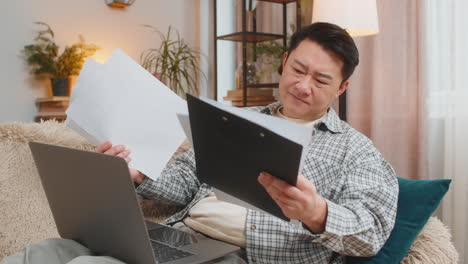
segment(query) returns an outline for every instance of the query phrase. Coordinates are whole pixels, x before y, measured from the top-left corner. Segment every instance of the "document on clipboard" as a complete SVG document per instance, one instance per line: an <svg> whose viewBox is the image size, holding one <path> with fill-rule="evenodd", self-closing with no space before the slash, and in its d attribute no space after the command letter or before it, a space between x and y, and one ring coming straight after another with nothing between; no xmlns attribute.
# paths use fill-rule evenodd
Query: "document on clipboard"
<svg viewBox="0 0 468 264"><path fill-rule="evenodd" d="M184 117L178 116L185 131L190 134L191 139L195 154L197 175L200 181L220 190L260 209L284 220L288 220L281 210L259 183L257 179L260 172L265 171L287 182L292 185L296 185L297 176L300 171L311 137L311 128L275 117L247 110L224 105L209 99L187 95L187 101L189 113L189 129L187 124L183 124Z"/></svg>

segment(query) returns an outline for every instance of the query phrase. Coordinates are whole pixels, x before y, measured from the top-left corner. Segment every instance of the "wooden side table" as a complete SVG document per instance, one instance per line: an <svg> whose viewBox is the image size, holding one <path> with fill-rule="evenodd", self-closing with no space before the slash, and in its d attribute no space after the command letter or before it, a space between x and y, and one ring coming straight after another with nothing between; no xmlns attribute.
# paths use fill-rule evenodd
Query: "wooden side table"
<svg viewBox="0 0 468 264"><path fill-rule="evenodd" d="M52 97L40 98L36 99L36 103L38 106L38 112L35 118L36 123L41 121L39 120L45 120L54 119L61 122L65 120L66 116L65 112L69 105L69 96L54 96Z"/></svg>

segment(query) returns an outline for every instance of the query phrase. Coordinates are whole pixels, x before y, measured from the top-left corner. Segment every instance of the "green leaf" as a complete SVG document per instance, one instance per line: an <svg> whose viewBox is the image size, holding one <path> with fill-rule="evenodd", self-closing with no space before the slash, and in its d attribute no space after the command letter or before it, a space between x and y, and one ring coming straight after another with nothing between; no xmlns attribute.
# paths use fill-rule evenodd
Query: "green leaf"
<svg viewBox="0 0 468 264"><path fill-rule="evenodd" d="M142 52L140 56L140 62L143 67L154 74L159 74L161 78L169 82L168 84L171 89L185 99L185 93L189 92L193 94L198 94L198 88L197 84L199 76L206 79L206 76L200 72L198 65L201 55L199 50L192 48L184 41L179 32L170 26L165 34L162 33L154 27L149 25L142 25L157 33L161 39L161 43L155 48L148 49Z"/></svg>
<svg viewBox="0 0 468 264"><path fill-rule="evenodd" d="M86 43L84 37L80 35L78 36L79 40L78 42L69 47L65 47L63 52L59 54L59 47L55 42L54 38L55 34L49 25L44 22L35 22L33 23L43 28L37 31L37 35L34 39L36 44L25 45L21 52L23 55L25 62L31 66L31 72L36 74L45 73L49 73L52 78L63 77L67 77L78 74L82 67L86 58L93 55L99 48L98 46Z"/></svg>

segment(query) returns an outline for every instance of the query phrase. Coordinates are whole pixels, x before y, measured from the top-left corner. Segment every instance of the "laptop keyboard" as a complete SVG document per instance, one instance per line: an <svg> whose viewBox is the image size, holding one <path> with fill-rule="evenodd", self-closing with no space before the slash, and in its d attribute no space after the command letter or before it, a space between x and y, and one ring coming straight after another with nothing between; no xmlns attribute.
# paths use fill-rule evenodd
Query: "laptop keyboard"
<svg viewBox="0 0 468 264"><path fill-rule="evenodd" d="M194 255L194 254L191 253L180 249L174 248L159 242L152 240L150 240L157 260L158 260L158 262L162 263Z"/></svg>
<svg viewBox="0 0 468 264"><path fill-rule="evenodd" d="M162 243L168 245L178 248L188 245L193 244L198 242L194 235L175 229L169 227L161 226L160 227L148 230L149 235L151 239Z"/></svg>

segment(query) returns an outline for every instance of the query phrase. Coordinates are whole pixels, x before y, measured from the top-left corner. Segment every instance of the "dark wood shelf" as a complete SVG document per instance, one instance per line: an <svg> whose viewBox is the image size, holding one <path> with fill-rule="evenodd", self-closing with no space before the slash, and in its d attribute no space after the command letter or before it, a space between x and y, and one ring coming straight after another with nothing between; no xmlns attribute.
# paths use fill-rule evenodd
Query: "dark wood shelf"
<svg viewBox="0 0 468 264"><path fill-rule="evenodd" d="M287 10L290 3L295 3L296 11L295 19L297 28L301 28L300 13L300 5L299 0L259 0L259 1L271 3L282 7L282 15L278 15L277 19L282 22L282 32L258 32L256 17L257 9L254 9L254 14L251 20L251 26L247 26L247 10L246 1L242 0L236 0L236 3L240 5L240 10L236 10L237 19L241 22L240 28L237 23L236 32L226 32L230 34L217 35L217 25L218 19L217 2L222 0L213 0L213 6L214 14L213 18L214 28L214 34L213 38L214 44L214 98L218 100L218 74L217 70L218 64L218 50L219 40L227 40L237 42L242 45L236 45L236 51L231 55L236 57L238 63L242 63L242 69L246 69L248 51L259 42L279 40L283 43L283 48L287 48L287 36L288 14ZM236 88L242 89L230 90L223 99L229 101L235 106L243 106L266 105L275 101L274 94L275 89L279 88L279 83L269 83L247 84L247 70L244 70L240 79L235 80ZM257 59L254 51L253 62Z"/></svg>
<svg viewBox="0 0 468 264"><path fill-rule="evenodd" d="M247 84L246 86L249 88L278 88L279 86L279 84L277 83L263 83L259 84Z"/></svg>
<svg viewBox="0 0 468 264"><path fill-rule="evenodd" d="M283 38L283 35L277 34L266 33L254 32L245 32L246 36L246 41L249 42L258 42L269 41ZM227 40L241 42L243 41L243 32L237 32L235 33L229 34L216 37L216 39L221 40Z"/></svg>

